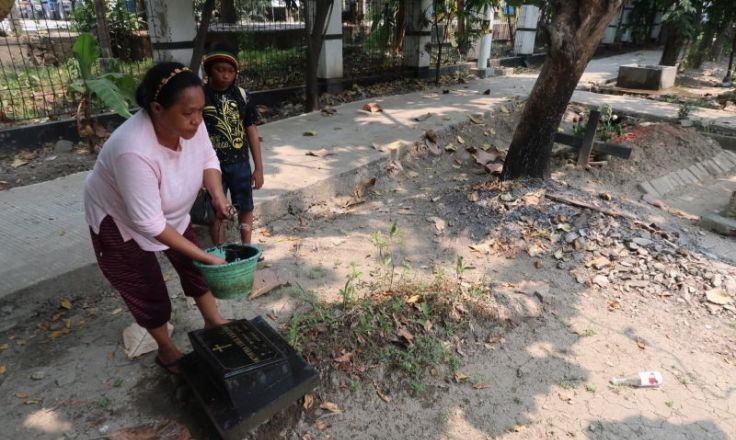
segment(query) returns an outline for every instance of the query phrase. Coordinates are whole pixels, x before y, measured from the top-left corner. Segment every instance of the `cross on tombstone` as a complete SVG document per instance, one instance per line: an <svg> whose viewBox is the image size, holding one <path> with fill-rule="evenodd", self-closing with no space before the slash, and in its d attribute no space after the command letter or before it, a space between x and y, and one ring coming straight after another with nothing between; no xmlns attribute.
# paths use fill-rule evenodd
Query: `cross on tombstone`
<svg viewBox="0 0 736 440"><path fill-rule="evenodd" d="M628 159L631 153L631 148L625 145L616 144L605 142L595 141L595 135L600 119L601 112L595 110L591 110L583 137L579 137L564 133L555 133L554 142L570 146L578 150L577 166L584 167L588 165L590 156L593 151Z"/></svg>

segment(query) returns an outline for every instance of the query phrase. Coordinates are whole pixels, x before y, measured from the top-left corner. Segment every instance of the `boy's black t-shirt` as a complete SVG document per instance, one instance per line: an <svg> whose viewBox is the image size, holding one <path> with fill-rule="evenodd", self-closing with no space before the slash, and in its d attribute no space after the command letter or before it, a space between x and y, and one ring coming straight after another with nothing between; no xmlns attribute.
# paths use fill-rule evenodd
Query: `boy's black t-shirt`
<svg viewBox="0 0 736 440"><path fill-rule="evenodd" d="M255 106L247 93L241 91L239 87L233 85L224 91L217 91L208 86L204 86L206 103L203 113L204 121L214 148L221 164L230 164L248 160L250 146L246 134L245 128L257 124L259 120L259 116Z"/></svg>

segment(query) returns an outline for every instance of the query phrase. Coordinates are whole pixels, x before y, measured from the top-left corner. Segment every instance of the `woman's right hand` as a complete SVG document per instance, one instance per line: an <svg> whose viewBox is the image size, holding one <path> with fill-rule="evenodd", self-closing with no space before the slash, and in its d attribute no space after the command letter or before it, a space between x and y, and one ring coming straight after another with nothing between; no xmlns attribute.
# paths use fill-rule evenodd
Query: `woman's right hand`
<svg viewBox="0 0 736 440"><path fill-rule="evenodd" d="M201 261L205 264L210 265L220 265L225 264L228 262L224 259L211 254L207 254L206 253L207 257L204 261Z"/></svg>

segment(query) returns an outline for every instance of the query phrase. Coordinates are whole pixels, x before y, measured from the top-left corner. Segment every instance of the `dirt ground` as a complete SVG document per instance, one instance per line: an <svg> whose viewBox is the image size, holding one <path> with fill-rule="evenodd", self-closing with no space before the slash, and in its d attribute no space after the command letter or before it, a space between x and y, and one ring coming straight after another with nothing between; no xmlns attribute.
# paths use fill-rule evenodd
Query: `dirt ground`
<svg viewBox="0 0 736 440"><path fill-rule="evenodd" d="M317 402L334 402L342 412L330 412L315 405L307 412L300 401L254 432L249 438L324 439L546 439L569 438L606 439L727 439L736 436L734 297L736 293L736 268L702 255L691 223L639 202L629 180L607 177L614 170L632 177L665 172L681 163L663 160L644 170L638 160L623 165L613 160L586 171L570 169L565 151L559 150L552 181L500 184L480 166L466 148L476 152L504 146L517 117L514 105L504 111L437 135L438 156L425 151L389 165L359 204L347 208L348 195L262 226L254 240L265 249L266 265L282 272L292 285L251 301L220 302L226 317L268 316L273 326L285 329L292 316L310 308L300 293L307 291L326 302L338 301L347 276L356 269L361 272L357 285L368 286L381 281L383 267L371 238L378 231L387 232L395 221L399 232L394 256L399 280L429 280L455 271L457 256L464 257L466 282L488 286L507 313L456 336L459 371L470 380L430 374L420 394L396 385L372 369L366 377L347 375L322 358L322 386L313 394ZM176 420L186 425L197 440L216 438L187 388L165 376L149 355L131 361L123 354L120 334L132 320L113 291L67 291L68 303L51 302L30 308L21 301L3 304L0 310L0 364L7 369L0 377L2 438L103 438L118 430L151 421ZM175 341L188 351L186 332L202 325L192 301L184 297L172 270L164 264L174 306ZM659 124L639 126L641 133L630 142L652 139L663 142L653 157L669 152L673 142L698 142L695 132ZM660 370L665 382L655 390L608 385L611 377ZM691 149L676 147L682 161L695 160L715 147L706 141Z"/></svg>

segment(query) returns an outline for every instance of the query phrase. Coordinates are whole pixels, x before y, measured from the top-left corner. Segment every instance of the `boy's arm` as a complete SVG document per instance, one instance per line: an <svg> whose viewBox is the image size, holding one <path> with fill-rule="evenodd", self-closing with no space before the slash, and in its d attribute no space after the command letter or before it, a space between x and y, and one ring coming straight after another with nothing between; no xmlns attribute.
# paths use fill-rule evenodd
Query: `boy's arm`
<svg viewBox="0 0 736 440"><path fill-rule="evenodd" d="M246 131L255 167L252 178L252 185L255 189L259 189L263 186L264 180L262 158L259 132L256 125L251 125L246 128Z"/></svg>

